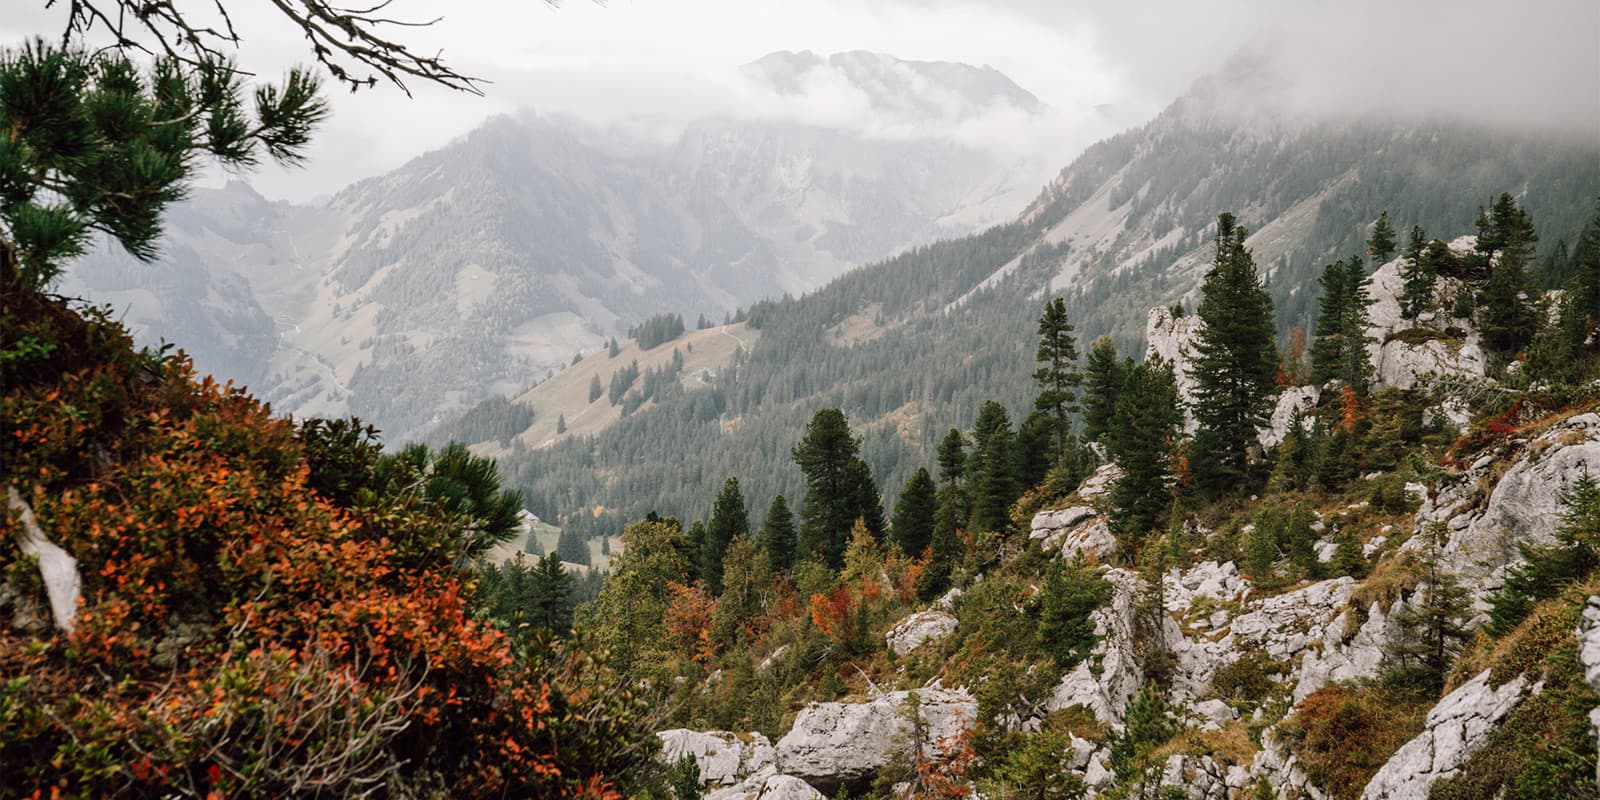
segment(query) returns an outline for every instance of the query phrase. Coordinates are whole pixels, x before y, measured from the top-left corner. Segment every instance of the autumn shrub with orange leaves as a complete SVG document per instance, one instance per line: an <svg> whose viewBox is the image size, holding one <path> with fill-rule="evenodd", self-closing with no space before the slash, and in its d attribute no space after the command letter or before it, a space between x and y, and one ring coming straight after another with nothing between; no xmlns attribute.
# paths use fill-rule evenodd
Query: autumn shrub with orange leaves
<svg viewBox="0 0 1600 800"><path fill-rule="evenodd" d="M0 337L4 480L32 509L44 533L77 560L83 587L74 630L67 635L50 624L38 586L21 581L20 522L12 512L0 528L3 627L0 634L0 796L453 796L623 797L644 778L655 744L646 703L616 681L604 660L580 643L539 642L519 653L498 630L473 618L473 583L458 567L467 519L416 494L364 487L360 468L332 480L329 463L363 464L370 451L340 462L338 445L309 459L296 427L238 389L196 376L186 358L136 350L126 331L95 308L80 312L40 295L7 291Z"/></svg>

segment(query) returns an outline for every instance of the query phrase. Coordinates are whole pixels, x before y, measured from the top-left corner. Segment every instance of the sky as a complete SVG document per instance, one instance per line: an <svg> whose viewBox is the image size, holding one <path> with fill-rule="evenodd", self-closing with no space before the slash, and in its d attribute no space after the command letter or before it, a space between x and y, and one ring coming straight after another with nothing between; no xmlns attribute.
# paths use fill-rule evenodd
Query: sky
<svg viewBox="0 0 1600 800"><path fill-rule="evenodd" d="M395 0L388 12L401 19L441 18L433 27L397 30L392 34L421 51L438 51L460 71L490 79L482 98L413 82L411 98L388 84L354 93L329 86L334 114L315 138L303 169L264 167L246 178L267 196L303 201L329 194L355 180L387 171L468 131L490 116L527 109L573 114L598 124L627 125L667 139L684 121L706 115L799 117L859 129L883 128L869 111L834 95L818 96L802 107L761 96L740 80L737 66L778 50L870 50L908 59L955 61L995 67L1051 107L1025 125L1005 116L948 133L1008 155L1064 163L1089 143L1146 120L1243 49L1267 57L1282 92L1275 105L1310 115L1440 116L1600 140L1600 3L1594 0L1311 2L1306 0L1098 1L1054 0L611 0L604 4L570 0L557 7L538 0ZM265 0L225 0L243 38L240 64L268 79L310 58L304 42ZM65 20L64 2L47 9L43 0L8 0L0 44L31 35L59 36Z"/></svg>

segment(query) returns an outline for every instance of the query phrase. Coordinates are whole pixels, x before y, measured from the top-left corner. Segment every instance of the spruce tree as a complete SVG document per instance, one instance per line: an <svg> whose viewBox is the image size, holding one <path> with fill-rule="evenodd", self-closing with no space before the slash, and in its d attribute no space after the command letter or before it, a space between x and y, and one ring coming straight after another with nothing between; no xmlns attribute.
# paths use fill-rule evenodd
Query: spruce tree
<svg viewBox="0 0 1600 800"><path fill-rule="evenodd" d="M1119 394L1112 436L1107 444L1113 458L1122 471L1122 477L1114 484L1110 498L1112 508L1110 525L1131 555L1138 540L1153 531L1163 530L1163 521L1172 501L1172 479L1171 448L1181 423L1177 388L1171 365L1157 355L1129 370L1126 383Z"/></svg>
<svg viewBox="0 0 1600 800"><path fill-rule="evenodd" d="M567 425L564 417L564 413L558 415L556 431L557 435L565 434L567 430Z"/></svg>
<svg viewBox="0 0 1600 800"><path fill-rule="evenodd" d="M1249 448L1256 442L1256 428L1265 422L1275 386L1277 359L1272 300L1258 274L1249 250L1245 246L1246 230L1236 224L1232 213L1219 216L1214 265L1205 278L1198 314L1204 323L1196 343L1194 415L1198 423L1191 462L1199 489L1213 498L1237 491L1253 482Z"/></svg>
<svg viewBox="0 0 1600 800"><path fill-rule="evenodd" d="M1437 276L1432 261L1424 258L1426 247L1426 234L1421 226L1413 226L1401 271L1403 290L1400 300L1403 318L1414 323L1422 313L1432 307Z"/></svg>
<svg viewBox="0 0 1600 800"><path fill-rule="evenodd" d="M562 561L585 565L590 565L590 553L587 541L577 529L569 525L562 528L558 538L556 553Z"/></svg>
<svg viewBox="0 0 1600 800"><path fill-rule="evenodd" d="M1489 248L1482 247L1484 234L1480 232L1480 250L1492 255L1498 250L1500 258L1491 262L1490 276L1479 300L1479 317L1485 343L1493 350L1503 353L1514 353L1527 346L1541 326L1540 313L1527 296L1534 294L1526 273L1537 238L1530 215L1517 206L1513 198L1507 192L1497 201L1489 221Z"/></svg>
<svg viewBox="0 0 1600 800"><path fill-rule="evenodd" d="M959 483L964 476L967 457L965 451L966 441L959 429L951 428L941 441L937 453L941 480L950 486Z"/></svg>
<svg viewBox="0 0 1600 800"><path fill-rule="evenodd" d="M1016 489L1023 490L1038 485L1047 477L1053 464L1062 464L1072 461L1077 442L1075 436L1068 435L1062 443L1063 450L1058 458L1052 458L1055 448L1054 435L1059 429L1058 421L1044 411L1034 410L1018 429L1015 444L1015 467Z"/></svg>
<svg viewBox="0 0 1600 800"><path fill-rule="evenodd" d="M1342 348L1344 341L1344 310L1346 303L1345 287L1346 273L1345 265L1341 262L1333 262L1325 265L1319 280L1322 291L1311 350L1312 364L1312 381L1320 386L1337 377L1343 364Z"/></svg>
<svg viewBox="0 0 1600 800"><path fill-rule="evenodd" d="M937 510L936 488L933 479L925 468L919 468L906 483L896 504L891 527L894 539L903 553L913 557L920 556L928 547L931 541Z"/></svg>
<svg viewBox="0 0 1600 800"><path fill-rule="evenodd" d="M598 375L594 374L591 378L588 390L588 402L592 403L599 399L605 393L605 389Z"/></svg>
<svg viewBox="0 0 1600 800"><path fill-rule="evenodd" d="M991 400L984 403L974 424L974 447L968 465L970 475L973 512L971 523L975 530L1002 531L1009 520L1008 513L1010 505L1016 498L1014 440L1008 416L1002 404Z"/></svg>
<svg viewBox="0 0 1600 800"><path fill-rule="evenodd" d="M703 521L696 520L690 526L686 533L682 538L683 547L682 552L684 567L689 581L699 580L703 583L702 567L706 538L706 527Z"/></svg>
<svg viewBox="0 0 1600 800"><path fill-rule="evenodd" d="M1470 594L1445 567L1441 541L1446 534L1442 525L1435 523L1424 532L1427 544L1422 554L1421 571L1424 582L1394 618L1402 633L1394 642L1390 656L1401 673L1411 680L1421 682L1435 697L1443 688L1446 674L1468 635L1466 624L1471 615Z"/></svg>
<svg viewBox="0 0 1600 800"><path fill-rule="evenodd" d="M787 570L793 566L796 544L796 540L793 516L783 495L779 494L774 498L767 511L762 530L761 544L767 551L773 570Z"/></svg>
<svg viewBox="0 0 1600 800"><path fill-rule="evenodd" d="M551 553L540 559L531 575L531 581L528 616L532 625L550 630L559 635L565 635L571 631L574 614L574 604L572 598L573 578L566 572L559 554Z"/></svg>
<svg viewBox="0 0 1600 800"><path fill-rule="evenodd" d="M1042 364L1032 376L1041 389L1035 401L1035 408L1050 415L1054 429L1054 455L1050 463L1060 463L1065 447L1065 437L1068 431L1068 415L1078 410L1076 391L1081 382L1081 375L1077 369L1077 351L1073 325L1069 322L1064 300L1058 297L1046 303L1038 322L1037 332L1039 340L1035 359Z"/></svg>
<svg viewBox="0 0 1600 800"><path fill-rule="evenodd" d="M1124 378L1113 342L1107 336L1094 341L1087 356L1084 374L1084 399L1083 406L1084 438L1089 441L1099 441L1105 434L1115 411L1115 403Z"/></svg>
<svg viewBox="0 0 1600 800"><path fill-rule="evenodd" d="M1353 256L1345 262L1346 270L1344 281L1343 306L1341 310L1341 367L1338 377L1348 386L1360 393L1365 393L1372 368L1367 346L1372 340L1367 334L1370 324L1368 312L1370 297L1367 288L1370 282L1360 256Z"/></svg>
<svg viewBox="0 0 1600 800"><path fill-rule="evenodd" d="M1377 220L1367 241L1368 252L1374 263L1381 266L1389 261L1397 246L1396 233L1390 223L1388 214L1385 210Z"/></svg>
<svg viewBox="0 0 1600 800"><path fill-rule="evenodd" d="M749 521L744 498L736 477L728 477L714 501L712 512L706 527L700 558L700 574L707 589L713 596L720 595L723 560L729 545L735 537L748 535Z"/></svg>
<svg viewBox="0 0 1600 800"><path fill-rule="evenodd" d="M801 515L802 524L796 557L817 560L831 567L837 567L852 524L862 518L872 533L881 538L884 526L875 483L866 464L858 457L859 441L854 437L842 412L837 409L825 409L814 414L802 440L792 450L792 456L804 475L807 488Z"/></svg>

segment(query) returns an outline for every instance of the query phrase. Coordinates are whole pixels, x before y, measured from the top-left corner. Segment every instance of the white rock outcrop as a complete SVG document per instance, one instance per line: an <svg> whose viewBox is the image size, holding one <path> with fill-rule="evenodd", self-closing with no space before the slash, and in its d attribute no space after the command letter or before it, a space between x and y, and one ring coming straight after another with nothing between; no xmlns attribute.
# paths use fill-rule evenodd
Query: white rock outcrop
<svg viewBox="0 0 1600 800"><path fill-rule="evenodd" d="M897 656L904 656L928 642L945 638L954 633L958 626L958 619L945 611L925 610L911 614L898 622L885 635L887 647Z"/></svg>
<svg viewBox="0 0 1600 800"><path fill-rule="evenodd" d="M1117 540L1110 530L1106 518L1090 506L1075 506L1065 509L1041 511L1035 515L1031 523L1030 539L1039 542L1041 548L1048 551L1058 551L1063 558L1071 559L1081 552L1085 559L1092 562L1102 561L1117 548Z"/></svg>
<svg viewBox="0 0 1600 800"><path fill-rule="evenodd" d="M751 779L737 785L713 791L705 795L705 800L826 800L825 796L803 780L789 775L777 774L766 777Z"/></svg>
<svg viewBox="0 0 1600 800"><path fill-rule="evenodd" d="M1134 647L1135 604L1143 582L1135 573L1121 569L1109 569L1102 576L1113 585L1112 601L1091 613L1099 639L1088 658L1078 664L1061 679L1046 704L1046 710L1055 711L1079 704L1090 710L1101 723L1120 729L1123 713L1143 681L1143 670Z"/></svg>
<svg viewBox="0 0 1600 800"><path fill-rule="evenodd" d="M1121 469L1114 463L1108 462L1100 466L1079 486L1077 493L1081 498L1090 499L1109 495L1113 484L1121 477Z"/></svg>
<svg viewBox="0 0 1600 800"><path fill-rule="evenodd" d="M30 506L22 498L14 486L7 486L7 505L10 510L19 515L23 533L18 538L19 549L26 555L33 556L36 560L56 624L63 631L70 634L73 629L81 592L81 580L76 560L63 549L49 540L40 527Z"/></svg>
<svg viewBox="0 0 1600 800"><path fill-rule="evenodd" d="M811 703L800 712L790 730L776 744L778 772L797 777L830 796L841 786L861 787L897 755L909 754L914 746L912 721L908 718L906 705L913 692L897 690L865 703ZM971 729L977 717L977 703L968 692L931 688L916 691L916 706L924 732L923 751L932 757L943 756L942 744Z"/></svg>
<svg viewBox="0 0 1600 800"><path fill-rule="evenodd" d="M1456 774L1475 751L1485 743L1501 722L1523 698L1527 683L1522 675L1498 687L1489 686L1490 671L1486 670L1446 696L1429 713L1423 731L1400 748L1374 776L1362 792L1361 800L1426 800L1435 781ZM1529 690L1537 692L1538 685Z"/></svg>
<svg viewBox="0 0 1600 800"><path fill-rule="evenodd" d="M1367 336L1371 339L1368 350L1378 385L1409 389L1415 387L1419 378L1430 373L1448 376L1482 378L1486 373L1487 363L1478 333L1467 320L1448 320L1435 313L1423 322L1433 328L1458 327L1465 335L1448 340L1440 338L1414 344L1390 337L1417 324L1402 317L1400 302L1404 289L1402 270L1406 260L1402 257L1379 266L1370 277ZM1454 295L1461 283L1451 279L1440 279L1435 288L1435 304L1442 304ZM1450 249L1460 257L1471 253L1476 241L1475 236L1464 236L1449 243Z"/></svg>
<svg viewBox="0 0 1600 800"><path fill-rule="evenodd" d="M1308 385L1287 388L1279 395L1267 426L1258 430L1258 440L1263 448L1272 448L1282 442L1297 411L1301 414L1309 428L1311 415L1320 400L1321 392L1320 387Z"/></svg>
<svg viewBox="0 0 1600 800"><path fill-rule="evenodd" d="M1156 307L1149 310L1147 316L1145 357L1158 356L1172 364L1180 398L1186 401L1184 408L1184 431L1192 433L1198 424L1188 410L1187 401L1192 399L1196 383L1191 371L1191 364L1195 343L1204 324L1198 316L1190 315L1175 318L1167 307Z"/></svg>
<svg viewBox="0 0 1600 800"><path fill-rule="evenodd" d="M1481 595L1500 587L1505 568L1518 558L1518 543L1550 543L1561 521L1561 496L1584 473L1600 477L1600 412L1576 415L1548 428L1530 441L1510 444L1475 461L1459 478L1442 486L1415 514L1418 530L1432 523L1444 523L1449 536L1443 548L1452 569ZM1500 475L1486 497L1482 489L1496 474ZM1422 547L1422 539L1416 538L1406 543L1405 548Z"/></svg>
<svg viewBox="0 0 1600 800"><path fill-rule="evenodd" d="M660 759L667 764L675 763L686 755L693 756L700 771L702 785L711 787L730 786L757 775L764 777L775 773L775 751L769 740L760 733L736 733L721 731L702 732L685 729L672 729L656 733L662 744Z"/></svg>

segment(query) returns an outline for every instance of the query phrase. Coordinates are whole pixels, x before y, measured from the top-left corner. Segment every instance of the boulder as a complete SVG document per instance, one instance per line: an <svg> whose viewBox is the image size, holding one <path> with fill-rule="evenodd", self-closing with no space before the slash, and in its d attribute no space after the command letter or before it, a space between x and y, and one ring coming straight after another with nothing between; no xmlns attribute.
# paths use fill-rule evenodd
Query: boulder
<svg viewBox="0 0 1600 800"><path fill-rule="evenodd" d="M956 617L942 611L927 610L914 613L901 620L890 629L885 637L887 646L896 656L903 656L915 650L927 642L945 638L956 631L958 624Z"/></svg>
<svg viewBox="0 0 1600 800"><path fill-rule="evenodd" d="M1090 499L1109 495L1112 486L1121 475L1121 469L1114 463L1107 463L1100 466L1079 486L1077 493L1081 498Z"/></svg>
<svg viewBox="0 0 1600 800"><path fill-rule="evenodd" d="M662 744L660 759L669 765L688 755L694 758L700 771L702 785L710 787L732 786L752 776L772 774L776 760L774 748L766 737L758 733L734 733L722 731L701 732L684 729L673 729L656 733Z"/></svg>
<svg viewBox="0 0 1600 800"><path fill-rule="evenodd" d="M1497 687L1489 685L1490 670L1486 670L1446 696L1429 713L1423 731L1400 748L1373 777L1362 792L1361 800L1426 800L1435 781L1456 774L1472 754L1485 743L1500 723L1522 699L1527 684L1523 676Z"/></svg>
<svg viewBox="0 0 1600 800"><path fill-rule="evenodd" d="M1088 561L1101 561L1117 549L1117 540L1110 530L1106 519L1090 506L1076 506L1065 509L1038 512L1031 522L1030 539L1039 541L1042 549L1049 551L1059 551L1063 558L1073 558L1080 552Z"/></svg>
<svg viewBox="0 0 1600 800"><path fill-rule="evenodd" d="M763 778L754 778L735 786L714 791L705 795L705 800L826 800L825 796L803 780L794 776L776 774Z"/></svg>
<svg viewBox="0 0 1600 800"><path fill-rule="evenodd" d="M1309 386L1290 387L1280 393L1266 427L1258 429L1258 439L1263 448L1272 448L1282 442L1297 411L1309 421L1309 416L1319 403L1321 392L1318 386Z"/></svg>
<svg viewBox="0 0 1600 800"><path fill-rule="evenodd" d="M842 787L858 792L868 785L879 770L897 756L909 755L915 745L913 723L908 719L906 705L913 692L896 691L862 703L811 703L798 714L790 730L776 745L778 772L800 778L830 797ZM916 691L916 710L922 721L922 751L931 757L944 756L943 744L970 730L976 719L977 703L968 692L933 688Z"/></svg>

